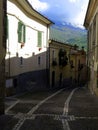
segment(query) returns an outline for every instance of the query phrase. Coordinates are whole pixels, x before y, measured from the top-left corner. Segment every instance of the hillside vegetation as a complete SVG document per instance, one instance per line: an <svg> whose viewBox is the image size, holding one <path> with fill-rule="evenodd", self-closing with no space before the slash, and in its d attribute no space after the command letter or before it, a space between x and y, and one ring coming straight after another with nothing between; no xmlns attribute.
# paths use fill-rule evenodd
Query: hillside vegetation
<svg viewBox="0 0 98 130"><path fill-rule="evenodd" d="M67 26L63 25L65 26L57 25L53 25L52 27L51 25L50 32L50 39L52 39L63 42L63 43L67 43L72 45L77 44L79 47L80 49L83 45L86 50L87 48L87 34L86 30L78 28L74 28L76 27L65 25Z"/></svg>

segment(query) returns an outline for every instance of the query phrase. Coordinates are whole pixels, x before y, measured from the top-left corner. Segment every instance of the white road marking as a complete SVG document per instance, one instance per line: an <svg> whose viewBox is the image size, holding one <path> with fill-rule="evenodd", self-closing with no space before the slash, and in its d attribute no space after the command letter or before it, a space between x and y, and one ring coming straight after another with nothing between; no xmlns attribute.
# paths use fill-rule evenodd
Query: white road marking
<svg viewBox="0 0 98 130"><path fill-rule="evenodd" d="M64 90L65 89L62 89L58 91L45 99L40 102L28 112L28 114L32 114L44 103L48 100L56 95Z"/></svg>
<svg viewBox="0 0 98 130"><path fill-rule="evenodd" d="M98 117L76 117L73 115L68 115L69 109L69 104L74 93L78 88L75 89L74 88L67 98L67 100L65 102L63 110L63 114L62 115L50 114L34 114L35 111L44 103L51 98L63 91L65 89L62 89L58 91L50 96L46 98L40 102L27 113L26 114L20 113L19 113L13 117L20 119L19 120L19 121L15 126L13 129L14 130L19 130L27 118L28 119L33 119L31 120L35 119L36 116L47 116L52 117L55 119L53 120L58 120L62 121L63 129L64 130L71 130L69 126L69 123L67 122L72 121L76 119L89 119L93 120L91 119L97 119L98 121ZM7 109L6 108L6 112L7 112L14 106L21 101L16 101L18 102L15 102L12 106Z"/></svg>
<svg viewBox="0 0 98 130"><path fill-rule="evenodd" d="M79 119L85 119L94 120L98 120L98 119L97 115L96 117L79 117L72 115L66 115L68 116L64 115L52 114L45 114L43 113L39 114L35 114L29 115L21 113L19 113L13 117L16 117L14 118L22 119L22 118L26 119L30 119L34 120L36 118L34 117L39 117L46 116L51 117L55 120L58 120L63 121L61 120L73 121Z"/></svg>
<svg viewBox="0 0 98 130"><path fill-rule="evenodd" d="M17 123L13 129L14 130L19 130L20 128L23 124L25 120L23 117L22 119L20 119L18 123Z"/></svg>
<svg viewBox="0 0 98 130"><path fill-rule="evenodd" d="M68 121L63 119L62 122L63 126L63 130L70 130L70 128L68 122Z"/></svg>
<svg viewBox="0 0 98 130"><path fill-rule="evenodd" d="M59 120L63 121L61 120L73 121L75 120L75 117L73 115L67 116L69 115L65 116L67 115L63 116L65 115L55 115L54 118L54 120Z"/></svg>
<svg viewBox="0 0 98 130"><path fill-rule="evenodd" d="M19 103L19 100L17 101L12 105L5 110L5 114L6 113L18 103Z"/></svg>
<svg viewBox="0 0 98 130"><path fill-rule="evenodd" d="M73 94L78 88L75 88L75 90L74 88L68 97L65 103L63 111L63 115L66 115L64 114L68 115L69 108L69 104Z"/></svg>
<svg viewBox="0 0 98 130"><path fill-rule="evenodd" d="M32 115L41 105L51 98L63 91L65 89L62 89L56 92L50 96L49 96L40 102L27 113L28 116ZM23 124L26 119L22 118L23 119L20 119L13 129L14 130L19 130L20 128Z"/></svg>
<svg viewBox="0 0 98 130"><path fill-rule="evenodd" d="M72 91L65 102L63 112L63 117L64 115L68 116L69 106L69 104L73 94L78 88L73 89ZM66 119L62 119L63 129L64 130L70 130L70 129L67 119L65 120Z"/></svg>
<svg viewBox="0 0 98 130"><path fill-rule="evenodd" d="M94 120L98 120L98 117L75 117L75 119L85 119Z"/></svg>

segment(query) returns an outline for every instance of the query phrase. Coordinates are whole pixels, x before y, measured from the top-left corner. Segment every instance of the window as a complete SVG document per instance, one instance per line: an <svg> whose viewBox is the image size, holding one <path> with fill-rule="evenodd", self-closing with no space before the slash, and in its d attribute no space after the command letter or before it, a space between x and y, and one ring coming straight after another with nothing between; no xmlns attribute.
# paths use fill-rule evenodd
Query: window
<svg viewBox="0 0 98 130"><path fill-rule="evenodd" d="M80 66L80 60L79 58L78 62L79 68Z"/></svg>
<svg viewBox="0 0 98 130"><path fill-rule="evenodd" d="M39 55L38 59L38 63L40 66L41 59Z"/></svg>
<svg viewBox="0 0 98 130"><path fill-rule="evenodd" d="M57 59L55 57L55 52L56 51L52 50L52 66L56 66L57 64Z"/></svg>
<svg viewBox="0 0 98 130"><path fill-rule="evenodd" d="M20 65L23 65L23 57L20 57Z"/></svg>
<svg viewBox="0 0 98 130"><path fill-rule="evenodd" d="M65 66L67 65L68 61L67 54L66 50L62 49L60 49L59 52L59 65L64 67Z"/></svg>
<svg viewBox="0 0 98 130"><path fill-rule="evenodd" d="M71 69L74 68L74 64L72 59L70 62L70 65Z"/></svg>
<svg viewBox="0 0 98 130"><path fill-rule="evenodd" d="M25 43L25 25L21 22L19 20L18 25L18 42L21 43Z"/></svg>
<svg viewBox="0 0 98 130"><path fill-rule="evenodd" d="M38 47L41 47L42 45L42 32L38 31Z"/></svg>
<svg viewBox="0 0 98 130"><path fill-rule="evenodd" d="M52 52L52 59L54 59L54 49Z"/></svg>
<svg viewBox="0 0 98 130"><path fill-rule="evenodd" d="M81 66L80 62L80 58L78 61L78 69L79 71Z"/></svg>

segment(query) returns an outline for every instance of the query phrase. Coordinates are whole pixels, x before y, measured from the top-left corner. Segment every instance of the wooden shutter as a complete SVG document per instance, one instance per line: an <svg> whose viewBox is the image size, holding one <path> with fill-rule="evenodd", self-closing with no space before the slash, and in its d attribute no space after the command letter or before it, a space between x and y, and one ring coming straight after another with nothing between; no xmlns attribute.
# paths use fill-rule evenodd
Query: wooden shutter
<svg viewBox="0 0 98 130"><path fill-rule="evenodd" d="M22 23L20 22L18 22L18 42L20 43L21 42L22 32Z"/></svg>
<svg viewBox="0 0 98 130"><path fill-rule="evenodd" d="M42 32L38 31L38 47L41 47L42 45Z"/></svg>
<svg viewBox="0 0 98 130"><path fill-rule="evenodd" d="M25 43L25 33L26 31L25 26L22 22L18 22L18 42L21 43Z"/></svg>
<svg viewBox="0 0 98 130"><path fill-rule="evenodd" d="M23 25L23 41L25 44L25 36L26 30L25 32L26 28L25 30L25 25Z"/></svg>

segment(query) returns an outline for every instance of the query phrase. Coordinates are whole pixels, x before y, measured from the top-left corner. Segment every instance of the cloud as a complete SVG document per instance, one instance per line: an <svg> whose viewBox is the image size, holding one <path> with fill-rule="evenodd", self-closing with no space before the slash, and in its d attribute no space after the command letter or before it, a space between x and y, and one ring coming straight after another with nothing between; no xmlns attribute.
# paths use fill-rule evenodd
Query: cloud
<svg viewBox="0 0 98 130"><path fill-rule="evenodd" d="M61 1L57 0L27 0L30 2L34 9L35 9L47 17L55 22L55 23L59 21L64 22L68 22L76 26L81 27L82 27L84 20L85 16L88 3L89 0L59 0Z"/></svg>
<svg viewBox="0 0 98 130"><path fill-rule="evenodd" d="M66 17L68 18L64 20L66 20L72 24L77 27L84 28L83 25L84 21L87 8L88 2L88 0L67 0L70 1L70 5L69 3L70 8L74 11L70 11L70 9L68 13L70 17ZM74 2L74 7L73 5Z"/></svg>
<svg viewBox="0 0 98 130"><path fill-rule="evenodd" d="M77 26L81 27L83 25L85 17L87 7L85 3L84 5L82 5L80 10L77 14L72 21L74 21L72 22L77 24Z"/></svg>
<svg viewBox="0 0 98 130"><path fill-rule="evenodd" d="M69 2L73 3L77 2L77 0L69 0Z"/></svg>
<svg viewBox="0 0 98 130"><path fill-rule="evenodd" d="M28 0L32 6L32 7L38 11L44 12L45 11L49 8L49 4L45 2L41 2L38 0Z"/></svg>

